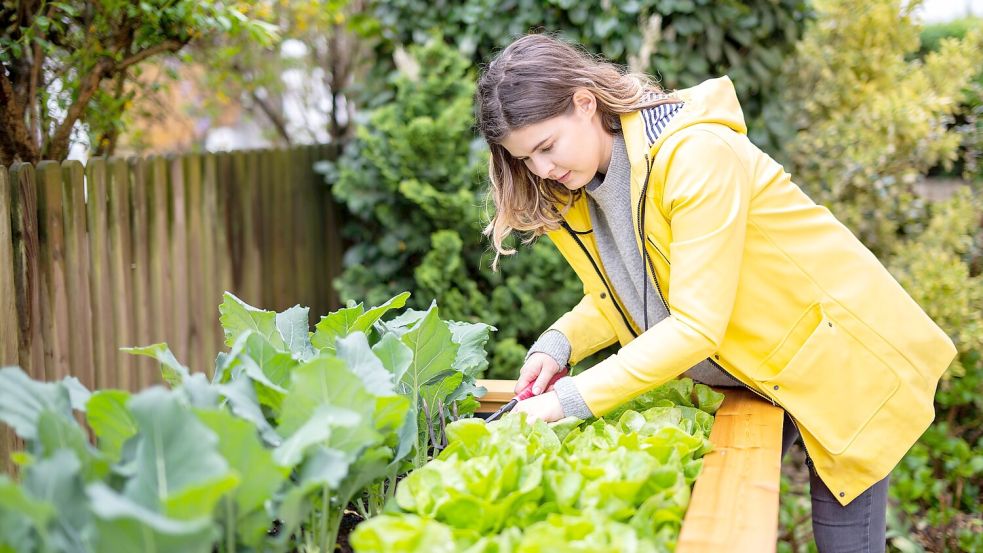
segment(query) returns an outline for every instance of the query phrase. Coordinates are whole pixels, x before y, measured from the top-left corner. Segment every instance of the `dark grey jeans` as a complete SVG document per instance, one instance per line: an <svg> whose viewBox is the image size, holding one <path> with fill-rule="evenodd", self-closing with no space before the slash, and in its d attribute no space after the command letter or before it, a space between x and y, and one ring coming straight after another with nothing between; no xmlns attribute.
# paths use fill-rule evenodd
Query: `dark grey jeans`
<svg viewBox="0 0 983 553"><path fill-rule="evenodd" d="M820 553L884 553L886 544L886 511L889 476L878 482L845 506L842 506L818 476L807 453L806 463L810 472L810 486L814 540ZM799 436L798 431L786 413L783 426L782 458Z"/></svg>

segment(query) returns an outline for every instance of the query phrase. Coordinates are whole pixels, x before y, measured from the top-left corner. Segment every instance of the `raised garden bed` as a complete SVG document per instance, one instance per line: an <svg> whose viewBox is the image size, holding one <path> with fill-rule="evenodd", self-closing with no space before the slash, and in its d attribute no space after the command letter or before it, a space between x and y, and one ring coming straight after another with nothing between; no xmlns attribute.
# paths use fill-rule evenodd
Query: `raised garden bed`
<svg viewBox="0 0 983 553"><path fill-rule="evenodd" d="M703 469L694 486L692 498L683 523L676 549L677 553L694 553L727 551L735 553L762 553L776 550L779 503L780 461L783 411L743 389L717 388L726 398L716 414L714 425L709 438L715 449L704 456ZM478 384L488 389L476 413L492 413L514 396L515 380L479 380Z"/></svg>
<svg viewBox="0 0 983 553"><path fill-rule="evenodd" d="M0 368L0 421L14 429L26 445L14 458L21 469L17 478L0 475L0 547L20 551L180 551L208 553L250 550L326 552L350 542L365 551L529 551L563 542L580 551L691 551L765 551L775 549L781 411L739 391L721 394L687 380L671 382L588 424L570 419L549 425L512 415L489 425L470 418L474 412L490 412L512 397L513 382L474 380L487 363L484 348L491 326L441 320L435 306L382 319L388 311L403 308L405 292L378 307L349 306L322 318L310 331L307 308L294 307L281 313L257 309L228 294L219 309L229 351L219 355L210 376L180 364L164 343L129 350L158 359L167 388L155 387L136 393L109 389L88 391L76 379L40 383L16 368ZM489 390L479 402L480 384Z"/></svg>

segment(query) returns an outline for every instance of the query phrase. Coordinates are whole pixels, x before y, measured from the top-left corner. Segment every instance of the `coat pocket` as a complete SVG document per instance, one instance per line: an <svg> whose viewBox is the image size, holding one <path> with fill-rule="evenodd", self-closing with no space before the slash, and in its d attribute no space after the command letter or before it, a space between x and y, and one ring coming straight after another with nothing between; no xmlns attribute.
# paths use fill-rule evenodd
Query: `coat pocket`
<svg viewBox="0 0 983 553"><path fill-rule="evenodd" d="M808 335L806 339L775 376L758 381L831 454L841 454L900 386L900 379L891 365L876 355L844 325L828 316L820 303L811 306L789 335ZM789 352L787 340L779 349L781 353L769 356L768 360L783 359Z"/></svg>

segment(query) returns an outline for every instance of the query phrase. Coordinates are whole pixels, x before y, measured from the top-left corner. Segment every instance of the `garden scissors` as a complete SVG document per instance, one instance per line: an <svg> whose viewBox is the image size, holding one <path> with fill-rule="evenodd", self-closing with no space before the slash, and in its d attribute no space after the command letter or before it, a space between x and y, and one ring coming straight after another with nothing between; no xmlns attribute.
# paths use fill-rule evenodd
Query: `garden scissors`
<svg viewBox="0 0 983 553"><path fill-rule="evenodd" d="M534 395L532 391L535 381L532 381L524 388L511 400L486 419L486 422L491 422L498 419L506 413L512 410L518 402L529 398ZM561 378L569 374L570 368L568 364L555 374L544 389L548 389L552 386Z"/></svg>

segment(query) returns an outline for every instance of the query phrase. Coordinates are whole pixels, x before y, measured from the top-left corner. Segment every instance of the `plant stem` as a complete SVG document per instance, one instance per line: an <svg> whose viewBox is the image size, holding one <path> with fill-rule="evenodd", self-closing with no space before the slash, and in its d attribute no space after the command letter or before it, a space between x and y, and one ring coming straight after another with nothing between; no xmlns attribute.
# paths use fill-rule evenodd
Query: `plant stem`
<svg viewBox="0 0 983 553"><path fill-rule="evenodd" d="M440 447L436 437L431 413L428 406L426 399L424 397L423 402L424 413L426 417L430 440L433 445L434 451L434 455L435 457Z"/></svg>
<svg viewBox="0 0 983 553"><path fill-rule="evenodd" d="M440 427L440 448L441 450L447 447L446 426L446 419L445 406L442 402L438 402L438 412Z"/></svg>
<svg viewBox="0 0 983 553"><path fill-rule="evenodd" d="M235 516L232 503L232 499L230 495L226 495L225 499L226 513L226 551L229 553L234 553L236 544L235 539Z"/></svg>
<svg viewBox="0 0 983 553"><path fill-rule="evenodd" d="M322 492L321 513L319 529L319 542L321 553L326 553L330 550L327 549L327 539L329 511L330 504L329 501L329 495L327 487L323 487Z"/></svg>
<svg viewBox="0 0 983 553"><path fill-rule="evenodd" d="M360 497L355 500L356 509L360 515L364 518L369 518L368 510L365 505L364 499ZM370 497L376 494L370 492ZM370 506L372 502L370 498Z"/></svg>
<svg viewBox="0 0 983 553"><path fill-rule="evenodd" d="M398 467L394 467L388 479L388 487L386 488L386 492L385 499L384 503L387 502L395 496L395 491L397 483Z"/></svg>
<svg viewBox="0 0 983 553"><path fill-rule="evenodd" d="M322 520L324 524L323 528L324 532L320 547L321 553L332 553L336 550L337 539L341 521L344 515L344 508L340 509L333 509L325 513L325 517Z"/></svg>

